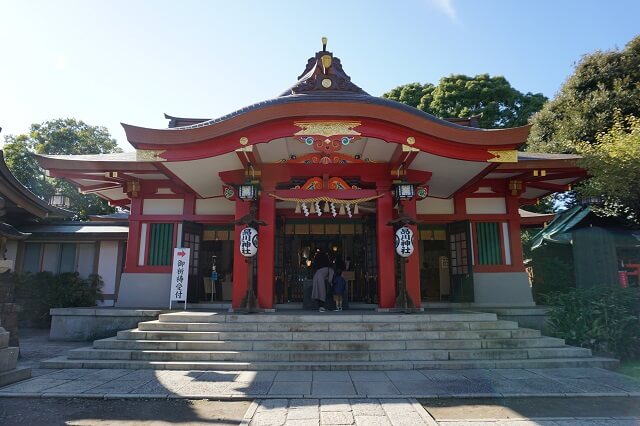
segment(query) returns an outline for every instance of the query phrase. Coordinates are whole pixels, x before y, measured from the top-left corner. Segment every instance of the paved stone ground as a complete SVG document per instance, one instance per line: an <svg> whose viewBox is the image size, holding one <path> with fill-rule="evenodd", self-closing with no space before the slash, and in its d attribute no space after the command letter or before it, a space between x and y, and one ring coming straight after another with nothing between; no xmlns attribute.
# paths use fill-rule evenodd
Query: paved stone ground
<svg viewBox="0 0 640 426"><path fill-rule="evenodd" d="M247 401L220 401L179 399L169 400L146 399L120 400L115 399L57 398L3 398L0 402L0 425L5 426L55 426L59 425L92 426L189 426L202 425L231 426L240 424L251 402Z"/></svg>
<svg viewBox="0 0 640 426"><path fill-rule="evenodd" d="M479 399L469 398L461 400L444 398L419 401L437 423L444 426L497 425L616 425L640 425L640 398L626 397L592 398L567 397L563 398L516 398L494 399L485 398Z"/></svg>
<svg viewBox="0 0 640 426"><path fill-rule="evenodd" d="M386 399L368 398L370 399L273 399L257 400L249 409L245 415L244 423L250 426L295 425L313 426L323 425L404 426L437 425L437 424L414 398L406 399L402 398Z"/></svg>
<svg viewBox="0 0 640 426"><path fill-rule="evenodd" d="M640 382L629 377L606 370L594 368L463 370L301 372L297 371L173 371L169 370L73 369L50 370L37 368L39 360L62 354L85 343L48 342L46 331L34 332L30 330L21 337L21 365L34 368L33 378L0 389L0 404L2 408L12 404L35 404L33 397L41 398L36 404L50 404L63 419L65 408L49 401L84 401L88 398L99 398L91 406L109 401L130 402L144 410L154 401L161 403L205 398L236 401L255 399L241 422L245 425L319 425L330 424L383 425L432 425L461 426L484 425L609 425L640 426L640 410L622 410L623 406L640 407ZM489 397L493 408L478 409L478 397ZM70 424L138 424L114 422L102 415L96 422ZM531 411L511 406L521 399L529 402ZM562 408L557 411L544 411L541 407L555 404ZM4 424L1 417L8 412L0 409L0 424ZM568 404L571 400L581 401L582 405ZM413 398L429 398L420 400L426 410ZM186 424L212 424L208 421ZM177 419L170 424L185 424ZM38 424L28 421L17 424Z"/></svg>
<svg viewBox="0 0 640 426"><path fill-rule="evenodd" d="M27 367L32 369L32 377L34 377L54 371L49 369L41 369L39 366L40 361L65 354L70 350L75 348L88 346L89 342L60 342L48 340L49 333L49 329L20 329L19 333L20 351L20 357L18 363L18 367Z"/></svg>
<svg viewBox="0 0 640 426"><path fill-rule="evenodd" d="M564 396L640 396L640 382L618 373L596 368L563 368L559 369L529 369L464 370L352 371L200 371L101 369L67 369L42 371L35 377L0 389L0 396L40 396L44 397L73 396L172 398L399 398L405 397L428 398L512 397L523 396L541 397Z"/></svg>

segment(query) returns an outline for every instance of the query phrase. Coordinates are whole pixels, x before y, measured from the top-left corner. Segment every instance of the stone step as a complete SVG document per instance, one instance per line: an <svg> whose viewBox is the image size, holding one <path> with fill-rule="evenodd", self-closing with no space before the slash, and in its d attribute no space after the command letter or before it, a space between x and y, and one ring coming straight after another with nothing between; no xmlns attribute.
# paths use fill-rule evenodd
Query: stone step
<svg viewBox="0 0 640 426"><path fill-rule="evenodd" d="M382 313L378 314L366 313L336 312L293 314L276 314L272 313L250 314L228 314L216 312L166 312L158 317L160 322L173 322L200 323L204 322L219 323L309 323L313 324L322 323L348 322L359 323L394 323L464 321L497 321L497 315L493 313L467 312L450 312L446 311L439 313L395 314Z"/></svg>
<svg viewBox="0 0 640 426"><path fill-rule="evenodd" d="M566 357L570 358L587 357L591 356L591 352L587 349L566 346L558 348L502 349L485 350L481 349L467 350L431 350L373 351L284 351L280 350L272 351L173 351L151 350L125 350L80 348L69 351L69 359L141 360L154 361L222 361L249 362L258 361L262 362L273 361L308 362L314 361L323 362L392 361L454 360L515 359L558 358Z"/></svg>
<svg viewBox="0 0 640 426"><path fill-rule="evenodd" d="M369 362L299 362L295 363L287 362L167 362L116 360L88 360L80 359L72 360L64 356L40 362L40 367L56 369L66 368L121 369L160 369L183 370L229 370L233 371L244 370L395 370L422 369L436 369L519 368L560 368L593 367L612 369L616 368L620 363L615 359L595 357L507 360L409 361Z"/></svg>
<svg viewBox="0 0 640 426"><path fill-rule="evenodd" d="M116 337L120 339L147 340L172 340L176 341L185 340L237 341L250 340L291 341L311 341L316 340L325 341L348 340L364 341L369 340L413 340L436 339L500 339L540 337L540 331L529 329L499 330L449 331L409 331L387 332L254 332L222 332L180 331L143 331L138 329L119 331Z"/></svg>
<svg viewBox="0 0 640 426"><path fill-rule="evenodd" d="M322 351L331 350L386 350L429 349L433 350L444 349L452 350L461 349L511 349L549 347L559 347L564 346L564 340L550 337L540 337L538 338L512 339L496 339L444 340L440 339L426 340L406 340L336 341L197 341L143 340L120 340L116 338L107 338L94 341L93 345L95 349L179 350L285 350L318 350Z"/></svg>
<svg viewBox="0 0 640 426"><path fill-rule="evenodd" d="M482 330L511 330L519 328L517 322L500 320L492 321L458 322L446 321L428 322L394 323L385 322L375 323L353 323L349 322L323 323L293 323L289 322L275 323L259 323L189 322L172 322L155 320L139 323L138 329L142 331L215 331L238 332L307 332L338 331L342 332L351 331L359 331L363 332L372 331L455 331Z"/></svg>

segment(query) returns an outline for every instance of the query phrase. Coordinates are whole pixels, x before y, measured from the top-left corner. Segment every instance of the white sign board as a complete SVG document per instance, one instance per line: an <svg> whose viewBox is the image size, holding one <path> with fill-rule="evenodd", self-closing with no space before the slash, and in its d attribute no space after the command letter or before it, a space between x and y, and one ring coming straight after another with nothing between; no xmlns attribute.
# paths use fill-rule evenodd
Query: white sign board
<svg viewBox="0 0 640 426"><path fill-rule="evenodd" d="M170 309L172 301L184 301L186 306L187 293L189 269L190 252L190 248L174 248L173 263L171 278Z"/></svg>
<svg viewBox="0 0 640 426"><path fill-rule="evenodd" d="M258 248L258 233L256 229L249 227L245 227L247 228L242 229L240 235L240 251L243 256L247 257L251 257L257 254Z"/></svg>
<svg viewBox="0 0 640 426"><path fill-rule="evenodd" d="M409 227L404 226L396 231L395 240L396 244L396 253L402 257L408 257L412 254L414 250L413 239L413 232Z"/></svg>

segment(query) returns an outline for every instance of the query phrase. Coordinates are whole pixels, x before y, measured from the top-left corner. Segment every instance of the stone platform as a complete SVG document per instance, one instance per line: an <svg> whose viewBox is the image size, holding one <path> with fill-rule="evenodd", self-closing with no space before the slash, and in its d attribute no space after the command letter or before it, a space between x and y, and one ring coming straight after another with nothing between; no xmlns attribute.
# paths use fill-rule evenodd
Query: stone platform
<svg viewBox="0 0 640 426"><path fill-rule="evenodd" d="M160 314L159 319L139 323L137 328L118 332L116 337L96 340L91 347L74 349L64 356L41 362L42 368L92 368L200 370L378 370L508 368L597 367L613 368L619 363L612 359L593 357L588 349L567 346L562 339L541 336L538 330L519 328L517 322L498 320L495 314L466 311L432 310L425 313L406 315L366 312L342 312L308 313L296 312L241 315L224 312L175 312Z"/></svg>

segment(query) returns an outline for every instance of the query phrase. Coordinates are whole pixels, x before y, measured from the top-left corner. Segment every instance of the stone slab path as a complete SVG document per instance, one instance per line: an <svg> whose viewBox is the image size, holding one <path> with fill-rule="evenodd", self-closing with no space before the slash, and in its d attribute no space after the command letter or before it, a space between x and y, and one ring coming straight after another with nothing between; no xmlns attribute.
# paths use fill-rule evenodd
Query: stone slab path
<svg viewBox="0 0 640 426"><path fill-rule="evenodd" d="M383 399L370 398L368 399L267 399L255 401L245 415L243 425L253 426L296 425L300 426L323 425L405 426L438 425L414 398L406 398Z"/></svg>
<svg viewBox="0 0 640 426"><path fill-rule="evenodd" d="M512 397L609 396L640 396L640 382L626 376L607 370L596 368L555 368L551 369L509 369L366 371L198 371L107 369L68 369L40 371L38 376L0 389L0 396L62 397L151 398L217 398L221 399L254 398L434 398Z"/></svg>

